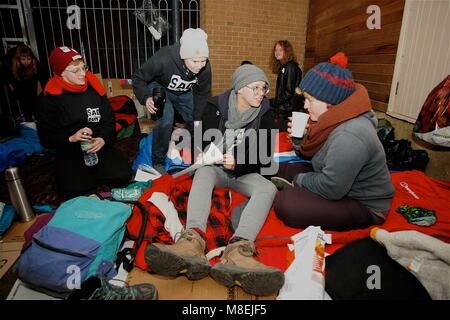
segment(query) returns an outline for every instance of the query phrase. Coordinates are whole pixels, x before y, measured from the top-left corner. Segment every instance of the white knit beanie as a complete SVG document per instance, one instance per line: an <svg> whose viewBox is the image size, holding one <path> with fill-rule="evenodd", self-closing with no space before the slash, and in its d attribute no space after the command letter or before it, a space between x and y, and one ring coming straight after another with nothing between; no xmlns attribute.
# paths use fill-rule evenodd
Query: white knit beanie
<svg viewBox="0 0 450 320"><path fill-rule="evenodd" d="M209 58L209 50L207 42L207 35L202 29L198 28L198 29L189 28L184 31L182 36L180 40L181 47L180 48L180 57L183 59L197 58L204 57Z"/></svg>

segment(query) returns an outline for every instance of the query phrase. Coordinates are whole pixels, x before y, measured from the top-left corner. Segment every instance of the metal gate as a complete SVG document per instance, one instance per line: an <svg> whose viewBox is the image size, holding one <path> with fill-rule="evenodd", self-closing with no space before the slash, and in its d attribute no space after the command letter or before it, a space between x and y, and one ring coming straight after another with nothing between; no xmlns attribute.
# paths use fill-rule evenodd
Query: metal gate
<svg viewBox="0 0 450 320"><path fill-rule="evenodd" d="M43 61L54 47L64 44L73 47L85 55L87 64L94 72L99 73L106 78L129 78L138 67L150 57L160 48L173 43L172 28L165 32L159 40L155 40L148 28L136 18L135 12L142 8L143 0L134 1L102 0L80 0L70 1L70 7L79 8L80 28L68 29L67 24L70 17L68 13L69 4L68 0L31 0L37 42L39 43L39 55ZM181 21L181 30L191 27L199 27L199 10L198 1L179 1ZM172 25L172 1L161 0L153 2L154 9L158 9L158 14ZM72 17L78 13L72 11Z"/></svg>
<svg viewBox="0 0 450 320"><path fill-rule="evenodd" d="M3 42L2 55L12 46L20 42L24 42L30 45L42 64L50 73L47 58L52 49L61 45L71 46L85 56L86 63L94 73L99 73L105 78L113 78L126 79L130 78L134 71L149 58L160 48L175 42L179 38L180 31L190 27L195 28L200 27L199 18L199 0L66 0L0 0L0 36ZM147 27L136 16L136 10L149 14L156 14L172 26L161 34L161 38L157 40ZM143 7L144 2L150 2L151 8Z"/></svg>

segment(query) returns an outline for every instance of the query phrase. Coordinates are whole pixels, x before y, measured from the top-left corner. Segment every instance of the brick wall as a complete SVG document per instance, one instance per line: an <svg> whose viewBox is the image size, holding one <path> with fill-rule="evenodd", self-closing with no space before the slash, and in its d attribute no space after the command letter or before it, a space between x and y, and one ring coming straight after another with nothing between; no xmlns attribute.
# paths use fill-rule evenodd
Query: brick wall
<svg viewBox="0 0 450 320"><path fill-rule="evenodd" d="M210 57L213 78L212 85L212 95L219 94L230 87L232 73L240 64L242 60L249 60L263 69L267 73L273 89L276 83L276 75L271 73L269 61L274 42L281 39L288 39L293 45L299 62L302 66L306 39L306 30L309 0L261 0L257 1L229 0L200 0L200 7L201 27L208 33L208 43L210 50ZM273 96L274 90L270 90L269 97Z"/></svg>

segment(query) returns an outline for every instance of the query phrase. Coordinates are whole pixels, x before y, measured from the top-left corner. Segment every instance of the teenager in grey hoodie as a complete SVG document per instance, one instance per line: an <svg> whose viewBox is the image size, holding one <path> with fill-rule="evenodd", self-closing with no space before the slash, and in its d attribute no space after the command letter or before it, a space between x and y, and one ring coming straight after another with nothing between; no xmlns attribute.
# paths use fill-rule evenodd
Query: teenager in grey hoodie
<svg viewBox="0 0 450 320"><path fill-rule="evenodd" d="M377 120L372 110L367 90L361 85L354 82L350 71L346 69L347 59L343 53L339 53L330 59L330 63L322 63L309 70L300 84L300 88L305 96L305 108L311 116L304 137L296 147L303 157L312 158L312 167L299 164L288 164L280 165L279 177L271 178L280 186L283 182L292 184L295 188L287 188L280 193L275 202L275 210L279 218L291 227L306 227L310 225L317 225L327 230L346 230L366 227L370 225L383 222L389 209L394 190L386 163L385 153L376 133Z"/></svg>
<svg viewBox="0 0 450 320"><path fill-rule="evenodd" d="M173 128L174 114L174 109L178 111L186 123L189 131L193 134L193 123L200 120L201 113L206 105L211 89L211 67L208 59L209 55L209 50L207 42L207 35L201 28L193 29L189 28L184 31L180 41L173 45L162 48L147 61L142 66L132 77L134 92L141 104L145 105L150 114L156 114L157 108L154 104L152 94L155 87L166 91L166 98L162 117L158 119L153 130L152 161L153 167L162 174L165 174L164 164Z"/></svg>

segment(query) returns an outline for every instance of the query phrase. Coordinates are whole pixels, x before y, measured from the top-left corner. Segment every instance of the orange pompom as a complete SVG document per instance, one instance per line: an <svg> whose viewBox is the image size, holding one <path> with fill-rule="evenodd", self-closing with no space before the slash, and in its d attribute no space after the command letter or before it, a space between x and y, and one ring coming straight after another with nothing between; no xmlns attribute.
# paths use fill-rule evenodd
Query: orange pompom
<svg viewBox="0 0 450 320"><path fill-rule="evenodd" d="M334 56L330 58L330 62L333 64L339 65L340 67L345 68L347 67L348 63L348 59L346 55L342 52L339 52L334 55Z"/></svg>

